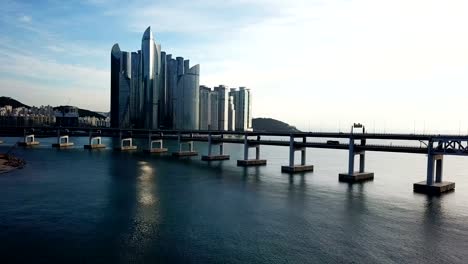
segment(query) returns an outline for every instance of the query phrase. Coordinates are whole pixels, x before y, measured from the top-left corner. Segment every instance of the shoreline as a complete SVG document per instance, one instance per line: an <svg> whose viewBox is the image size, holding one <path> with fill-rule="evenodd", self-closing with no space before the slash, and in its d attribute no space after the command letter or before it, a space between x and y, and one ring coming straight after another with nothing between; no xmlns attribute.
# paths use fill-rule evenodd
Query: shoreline
<svg viewBox="0 0 468 264"><path fill-rule="evenodd" d="M5 154L0 154L0 174L7 173L12 171L16 169L20 169L24 167L25 163L26 164L24 160L14 156Z"/></svg>

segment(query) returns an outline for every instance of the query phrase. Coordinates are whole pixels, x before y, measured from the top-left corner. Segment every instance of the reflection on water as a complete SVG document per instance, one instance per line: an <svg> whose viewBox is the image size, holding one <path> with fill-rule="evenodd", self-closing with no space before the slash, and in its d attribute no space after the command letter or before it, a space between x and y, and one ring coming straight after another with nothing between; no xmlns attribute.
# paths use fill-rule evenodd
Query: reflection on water
<svg viewBox="0 0 468 264"><path fill-rule="evenodd" d="M147 162L143 161L139 161L138 163L140 171L137 177L138 181L137 186L137 192L139 196L139 202L145 206L149 206L157 202L153 192L155 187L154 182L154 171L152 167Z"/></svg>

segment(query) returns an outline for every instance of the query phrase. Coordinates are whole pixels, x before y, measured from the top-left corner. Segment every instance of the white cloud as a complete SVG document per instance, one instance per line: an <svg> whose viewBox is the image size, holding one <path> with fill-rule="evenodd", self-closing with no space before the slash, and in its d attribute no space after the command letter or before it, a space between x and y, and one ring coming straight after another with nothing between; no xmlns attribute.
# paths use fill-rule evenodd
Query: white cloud
<svg viewBox="0 0 468 264"><path fill-rule="evenodd" d="M32 17L31 16L23 15L19 17L19 21L26 23L30 23L32 21Z"/></svg>

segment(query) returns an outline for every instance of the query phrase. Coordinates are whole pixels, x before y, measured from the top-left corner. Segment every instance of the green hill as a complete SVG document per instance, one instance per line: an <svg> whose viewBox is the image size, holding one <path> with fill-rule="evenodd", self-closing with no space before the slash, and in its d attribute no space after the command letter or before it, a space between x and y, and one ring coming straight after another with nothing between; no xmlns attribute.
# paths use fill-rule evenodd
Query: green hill
<svg viewBox="0 0 468 264"><path fill-rule="evenodd" d="M253 130L256 131L265 131L284 132L301 132L297 128L281 121L270 118L254 118L252 121Z"/></svg>
<svg viewBox="0 0 468 264"><path fill-rule="evenodd" d="M30 108L30 106L28 106L16 100L9 97L1 96L0 99L0 107L5 107L3 106L9 105L13 107L14 108L23 107Z"/></svg>

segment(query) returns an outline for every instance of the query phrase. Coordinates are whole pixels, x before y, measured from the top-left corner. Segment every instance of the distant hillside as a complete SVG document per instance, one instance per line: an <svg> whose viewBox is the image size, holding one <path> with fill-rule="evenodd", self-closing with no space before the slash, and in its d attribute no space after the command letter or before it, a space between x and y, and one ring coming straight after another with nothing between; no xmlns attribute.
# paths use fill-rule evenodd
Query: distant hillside
<svg viewBox="0 0 468 264"><path fill-rule="evenodd" d="M25 105L22 103L16 100L9 97L1 96L0 99L0 107L5 107L3 106L9 105L13 107L14 108L23 107L30 108L29 106Z"/></svg>
<svg viewBox="0 0 468 264"><path fill-rule="evenodd" d="M78 113L80 117L92 117L101 118L105 118L105 116L101 114L97 113L96 112L85 109L78 108ZM64 107L67 107L65 106L57 106L59 107L54 107L54 110L60 110Z"/></svg>
<svg viewBox="0 0 468 264"><path fill-rule="evenodd" d="M269 118L254 118L252 121L253 130L256 131L266 131L285 132L301 132L297 128L281 121Z"/></svg>
<svg viewBox="0 0 468 264"><path fill-rule="evenodd" d="M31 108L31 107L9 97L1 96L0 99L0 107L2 107L6 105L10 105L14 108L22 107ZM80 117L88 117L105 118L105 116L99 113L85 109L82 109L78 108L78 112ZM57 106L59 107L54 107L54 111L60 109L65 106Z"/></svg>

